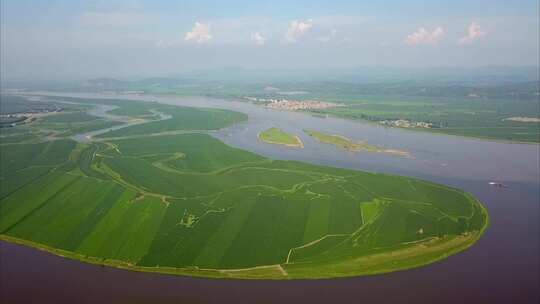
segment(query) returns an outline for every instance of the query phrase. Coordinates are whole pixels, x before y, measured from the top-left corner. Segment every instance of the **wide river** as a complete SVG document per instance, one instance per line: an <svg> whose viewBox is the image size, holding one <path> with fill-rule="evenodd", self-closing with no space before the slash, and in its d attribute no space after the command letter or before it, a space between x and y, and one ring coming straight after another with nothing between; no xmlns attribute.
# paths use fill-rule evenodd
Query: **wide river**
<svg viewBox="0 0 540 304"><path fill-rule="evenodd" d="M44 95L147 100L177 105L223 108L243 112L249 115L249 121L229 128L211 133L230 145L255 152L274 159L299 160L317 164L412 176L460 188L474 194L488 209L491 219L491 225L483 237L471 248L440 262L416 269L375 276L328 280L268 281L218 280L133 272L81 263L22 246L1 242L0 296L4 303L64 303L94 303L98 302L125 303L274 303L278 302L311 303L404 303L538 303L540 279L539 251L540 145L496 142L382 127L371 123L356 122L334 118L321 118L303 113L276 111L246 103L199 97L146 96L39 92ZM317 142L301 131L307 128L343 135L356 140L365 140L374 145L409 151L413 158L363 152L347 152ZM257 134L270 127L277 127L297 134L304 143L304 150L261 143L257 138ZM502 182L507 188L499 188L489 185L490 181Z"/></svg>

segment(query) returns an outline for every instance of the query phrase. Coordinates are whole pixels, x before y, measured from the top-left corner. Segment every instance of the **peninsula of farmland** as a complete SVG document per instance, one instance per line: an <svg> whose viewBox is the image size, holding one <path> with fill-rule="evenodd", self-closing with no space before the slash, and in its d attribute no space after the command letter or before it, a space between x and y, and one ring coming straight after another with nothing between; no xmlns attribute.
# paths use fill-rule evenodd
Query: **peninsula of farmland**
<svg viewBox="0 0 540 304"><path fill-rule="evenodd" d="M481 203L469 194L460 190L412 178L319 166L300 162L274 160L229 146L204 131L223 128L246 119L244 114L229 111L168 106L142 102L128 104L117 102L112 113L149 121L101 134L97 140L78 142L69 137L81 125L104 124L85 112L93 104L79 100L83 107L34 122L9 136L26 136L16 143L1 141L0 239L39 248L55 254L86 262L133 270L205 277L259 279L313 279L365 275L407 269L436 262L471 246L479 239L488 224L488 215ZM167 120L149 119L155 111L167 115Z"/></svg>

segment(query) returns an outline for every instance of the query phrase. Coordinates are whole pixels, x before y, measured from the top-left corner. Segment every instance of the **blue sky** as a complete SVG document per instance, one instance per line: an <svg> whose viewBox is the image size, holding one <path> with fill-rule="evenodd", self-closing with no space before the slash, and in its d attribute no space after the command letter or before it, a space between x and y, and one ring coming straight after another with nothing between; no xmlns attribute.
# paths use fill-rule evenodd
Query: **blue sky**
<svg viewBox="0 0 540 304"><path fill-rule="evenodd" d="M2 78L25 79L58 78L79 78L105 76L120 77L137 77L179 74L189 71L229 67L241 67L251 69L350 69L362 66L398 66L410 67L506 65L539 65L539 8L537 0L505 1L501 0L407 1L304 1L195 1L91 0L85 1L51 0L3 0L1 10Z"/></svg>

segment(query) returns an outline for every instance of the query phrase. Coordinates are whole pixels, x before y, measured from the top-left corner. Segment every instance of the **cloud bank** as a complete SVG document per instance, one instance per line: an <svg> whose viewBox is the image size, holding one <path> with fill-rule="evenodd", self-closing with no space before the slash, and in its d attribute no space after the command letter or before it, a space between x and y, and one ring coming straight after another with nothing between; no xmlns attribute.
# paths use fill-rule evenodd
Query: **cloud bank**
<svg viewBox="0 0 540 304"><path fill-rule="evenodd" d="M405 43L411 46L414 46L424 44L434 44L438 42L444 34L444 30L439 26L433 30L429 31L422 27L415 32L406 36Z"/></svg>
<svg viewBox="0 0 540 304"><path fill-rule="evenodd" d="M186 33L185 38L186 41L194 41L198 43L203 43L208 41L212 39L212 35L210 33L210 26L207 24L196 22L194 26L191 31Z"/></svg>
<svg viewBox="0 0 540 304"><path fill-rule="evenodd" d="M476 41L486 35L486 34L476 22L472 22L469 26L467 35L459 39L458 43L459 45L463 45L470 44Z"/></svg>
<svg viewBox="0 0 540 304"><path fill-rule="evenodd" d="M301 21L295 20L290 22L287 31L285 35L285 37L288 42L292 43L296 42L299 38L310 30L313 26L313 20L311 19L307 19L309 20Z"/></svg>

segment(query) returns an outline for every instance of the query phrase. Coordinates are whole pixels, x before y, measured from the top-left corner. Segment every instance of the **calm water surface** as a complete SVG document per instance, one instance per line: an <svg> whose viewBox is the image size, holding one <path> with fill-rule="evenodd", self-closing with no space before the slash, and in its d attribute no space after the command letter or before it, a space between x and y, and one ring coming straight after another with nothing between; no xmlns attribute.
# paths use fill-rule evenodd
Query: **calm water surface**
<svg viewBox="0 0 540 304"><path fill-rule="evenodd" d="M310 281L253 281L202 279L132 272L86 264L54 256L31 248L0 242L0 283L2 302L9 303L45 302L50 303L70 302L75 303L113 302L146 303L208 303L273 303L277 302L346 303L372 302L381 303L411 302L422 303L539 303L539 255L540 146L486 141L382 127L377 125L332 118L318 118L308 114L276 111L245 103L198 97L188 98L160 96L134 96L87 94L66 94L72 96L95 98L112 98L148 100L180 105L225 108L249 114L249 121L211 134L231 145L277 159L300 160L319 164L412 176L460 188L472 193L481 200L488 209L491 217L491 226L477 244L468 250L443 261L421 268L388 274L356 278ZM371 144L408 151L415 157L411 159L387 155L340 151L332 146L320 144L302 132L305 128L340 134L356 140L366 140ZM305 146L303 150L261 143L257 139L258 132L275 126L299 135ZM488 181L500 181L509 187L500 189L490 186Z"/></svg>

